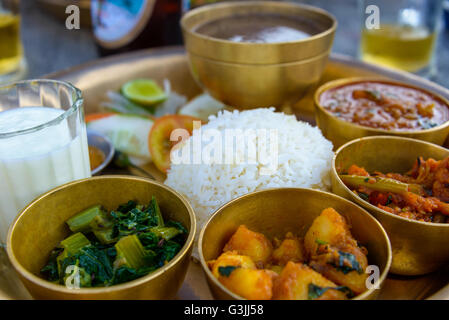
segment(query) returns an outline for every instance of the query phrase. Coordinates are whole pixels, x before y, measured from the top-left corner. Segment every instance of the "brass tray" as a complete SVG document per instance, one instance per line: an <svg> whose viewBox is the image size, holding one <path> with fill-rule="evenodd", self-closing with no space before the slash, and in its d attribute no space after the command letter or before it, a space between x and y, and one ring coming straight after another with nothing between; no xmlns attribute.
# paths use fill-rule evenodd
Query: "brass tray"
<svg viewBox="0 0 449 320"><path fill-rule="evenodd" d="M190 98L202 92L192 78L188 66L184 50L178 47L140 51L128 54L110 57L48 75L47 78L69 81L82 90L85 101L84 105L86 113L95 112L98 108L100 102L104 100L106 91L119 89L121 85L128 80L140 77L150 77L158 81L165 79L170 79L173 90ZM390 275L380 293L379 299L449 299L449 268L428 275L416 277L402 277ZM407 73L393 71L357 61L345 56L337 55L332 55L328 64L321 83L338 78L354 76L376 76L405 81L434 91L449 98L449 90L429 81ZM7 258L4 250L0 250L0 299L30 299L31 297L18 279ZM199 264L192 260L184 283L178 294L178 299L213 299ZM295 113L298 118L314 123L312 95L315 88L311 88L306 96L288 111ZM157 180L163 181L165 177L150 165L144 168L154 175Z"/></svg>

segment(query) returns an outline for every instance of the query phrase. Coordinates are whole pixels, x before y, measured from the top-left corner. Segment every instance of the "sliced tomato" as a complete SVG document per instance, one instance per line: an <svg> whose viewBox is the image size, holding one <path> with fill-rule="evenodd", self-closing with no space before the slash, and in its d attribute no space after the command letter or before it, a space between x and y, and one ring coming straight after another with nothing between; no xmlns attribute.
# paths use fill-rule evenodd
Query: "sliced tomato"
<svg viewBox="0 0 449 320"><path fill-rule="evenodd" d="M170 152L172 149L179 141L171 141L170 138L172 132L176 129L186 129L190 135L192 134L194 121L202 121L199 119L191 116L183 115L167 115L159 118L155 121L149 135L149 149L153 162L158 169L163 172L167 172L170 166Z"/></svg>
<svg viewBox="0 0 449 320"><path fill-rule="evenodd" d="M116 115L116 113L109 112L105 112L103 113L93 113L85 115L85 122L88 123L97 120L105 118L111 116Z"/></svg>

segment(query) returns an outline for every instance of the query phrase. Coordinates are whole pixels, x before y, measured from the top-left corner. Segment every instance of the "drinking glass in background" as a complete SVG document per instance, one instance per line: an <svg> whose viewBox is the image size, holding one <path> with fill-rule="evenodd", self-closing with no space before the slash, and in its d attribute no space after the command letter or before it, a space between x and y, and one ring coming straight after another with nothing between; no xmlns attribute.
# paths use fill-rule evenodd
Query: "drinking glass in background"
<svg viewBox="0 0 449 320"><path fill-rule="evenodd" d="M23 53L23 49L20 37L20 25L19 4L19 0L0 0L0 83L3 82L17 80L23 77L25 72L25 62Z"/></svg>
<svg viewBox="0 0 449 320"><path fill-rule="evenodd" d="M382 0L358 0L362 17L360 52L360 58L365 61L414 73L426 77L431 77L436 75L435 49L442 9L442 0L404 0L400 1Z"/></svg>
<svg viewBox="0 0 449 320"><path fill-rule="evenodd" d="M50 189L71 181L91 176L86 129L82 104L83 102L80 91L68 83L50 80L31 80L18 82L7 86L0 86L0 244L5 243L9 226L18 214L31 200ZM48 223L44 221L36 223Z"/></svg>

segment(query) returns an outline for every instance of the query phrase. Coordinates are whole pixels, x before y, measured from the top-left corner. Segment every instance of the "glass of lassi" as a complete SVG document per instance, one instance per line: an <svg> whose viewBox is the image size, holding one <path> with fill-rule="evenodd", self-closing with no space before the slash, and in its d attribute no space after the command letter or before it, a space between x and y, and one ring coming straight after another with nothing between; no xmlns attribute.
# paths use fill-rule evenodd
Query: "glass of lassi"
<svg viewBox="0 0 449 320"><path fill-rule="evenodd" d="M36 197L45 192L62 184L75 180L90 177L90 168L86 129L83 110L83 102L80 90L65 82L50 80L28 80L5 86L0 86L0 243L5 244L9 226L21 210Z"/></svg>

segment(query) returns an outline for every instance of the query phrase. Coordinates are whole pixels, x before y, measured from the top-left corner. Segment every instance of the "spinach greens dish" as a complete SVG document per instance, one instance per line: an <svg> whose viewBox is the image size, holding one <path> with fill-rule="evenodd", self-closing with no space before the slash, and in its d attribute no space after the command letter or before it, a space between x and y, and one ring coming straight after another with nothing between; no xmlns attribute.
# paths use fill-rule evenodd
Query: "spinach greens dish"
<svg viewBox="0 0 449 320"><path fill-rule="evenodd" d="M80 287L101 287L114 285L134 280L154 271L168 263L180 250L185 242L188 232L182 224L176 221L164 221L156 199L153 197L147 206L131 201L108 213L99 205L87 209L75 215L65 222L73 233L61 242L51 253L47 264L41 269L41 273L46 280L62 285L66 285L76 277L76 284Z"/></svg>

